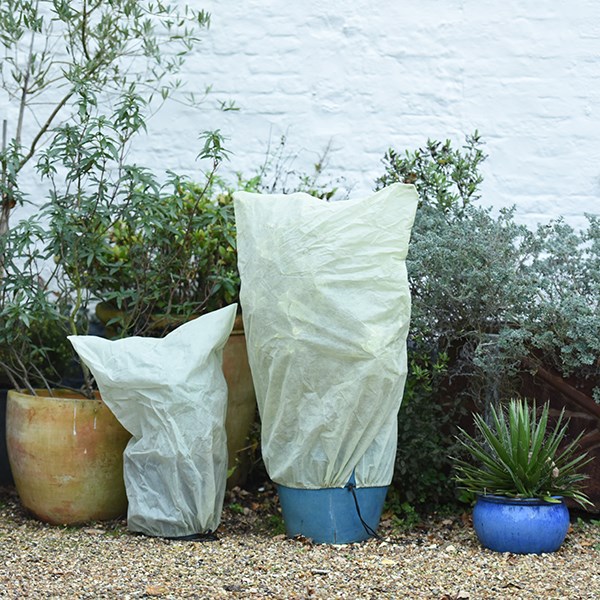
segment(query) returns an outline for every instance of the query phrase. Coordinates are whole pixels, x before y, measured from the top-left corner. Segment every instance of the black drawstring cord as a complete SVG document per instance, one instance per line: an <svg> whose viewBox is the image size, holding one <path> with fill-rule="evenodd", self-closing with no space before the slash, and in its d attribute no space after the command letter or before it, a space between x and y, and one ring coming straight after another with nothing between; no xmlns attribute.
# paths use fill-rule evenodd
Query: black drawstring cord
<svg viewBox="0 0 600 600"><path fill-rule="evenodd" d="M209 531L202 533L196 533L188 535L180 536L165 536L164 539L176 541L187 541L198 542L217 541L218 539L216 532Z"/></svg>
<svg viewBox="0 0 600 600"><path fill-rule="evenodd" d="M381 536L372 528L365 521L362 516L359 505L358 500L356 493L356 486L353 482L349 482L345 487L351 492L353 497L358 517L365 530L367 534L375 538L379 541L385 543L397 545L404 545L408 542L398 539L386 539Z"/></svg>
<svg viewBox="0 0 600 600"><path fill-rule="evenodd" d="M356 487L354 483L350 482L345 486L351 492L353 497L358 517L365 530L369 536L374 537L380 541L386 541L380 536L376 532L371 526L366 523L362 516L359 505L357 496L355 491Z"/></svg>

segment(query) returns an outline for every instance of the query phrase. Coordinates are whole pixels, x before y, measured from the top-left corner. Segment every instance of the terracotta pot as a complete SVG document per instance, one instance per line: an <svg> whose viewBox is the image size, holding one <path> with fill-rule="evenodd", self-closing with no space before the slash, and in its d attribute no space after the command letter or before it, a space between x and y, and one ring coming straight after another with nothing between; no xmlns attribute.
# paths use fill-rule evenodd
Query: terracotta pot
<svg viewBox="0 0 600 600"><path fill-rule="evenodd" d="M16 488L23 506L41 520L53 524L73 524L93 520L110 520L124 515L128 509L123 476L123 451L131 436L119 423L99 397L95 400L85 399L75 393L57 390L55 398L44 394L46 390L37 390L37 396L10 390L8 394L6 422L8 454Z"/></svg>
<svg viewBox="0 0 600 600"><path fill-rule="evenodd" d="M226 420L227 443L229 460L228 469L236 468L228 480L228 488L244 484L247 478L250 465L251 454L248 450L248 438L256 417L256 400L252 377L248 361L246 343L241 315L237 315L232 333L224 349L223 356L223 370L228 388L228 402Z"/></svg>

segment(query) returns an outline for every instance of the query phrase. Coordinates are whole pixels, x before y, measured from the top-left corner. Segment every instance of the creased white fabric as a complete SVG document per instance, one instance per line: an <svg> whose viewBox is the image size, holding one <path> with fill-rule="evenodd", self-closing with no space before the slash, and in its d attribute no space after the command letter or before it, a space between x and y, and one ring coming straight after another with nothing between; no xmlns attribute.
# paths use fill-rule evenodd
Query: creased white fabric
<svg viewBox="0 0 600 600"><path fill-rule="evenodd" d="M225 426L227 387L222 371L222 351L233 327L237 305L232 305L183 324L164 338L148 338L134 337L113 341L91 336L69 336L73 346L94 375L103 399L119 421L133 435L124 453L124 476L128 499L128 529L154 536L175 537L215 531L220 521L227 474L227 452Z"/></svg>
<svg viewBox="0 0 600 600"><path fill-rule="evenodd" d="M410 300L405 261L418 198L414 186L394 184L367 198L328 203L304 194L264 195L239 192L234 195L238 241L238 264L242 280L241 300L250 361L262 424L262 453L268 473L274 482L291 487L310 489L345 486L354 470L358 487L389 485L392 478L397 436L397 414L400 407L407 370L406 343L410 314Z"/></svg>

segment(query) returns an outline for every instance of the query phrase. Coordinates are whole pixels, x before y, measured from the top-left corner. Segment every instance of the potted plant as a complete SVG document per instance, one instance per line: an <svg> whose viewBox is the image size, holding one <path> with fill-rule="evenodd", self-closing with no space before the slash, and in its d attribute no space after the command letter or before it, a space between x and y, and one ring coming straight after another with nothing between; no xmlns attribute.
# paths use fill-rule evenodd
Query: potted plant
<svg viewBox="0 0 600 600"><path fill-rule="evenodd" d="M151 174L137 166L125 164L120 153L106 152L106 146L123 149L131 135L140 124L137 118L140 99L129 94L123 97L110 119L97 114L85 93L79 98L80 110L71 122L58 128L48 148L42 152L38 167L51 185L48 201L37 216L17 223L1 238L4 276L1 281L2 367L15 388L7 394L7 446L13 477L23 505L42 520L54 523L74 523L95 519L109 519L122 515L127 507L122 471L122 454L130 436L100 399L90 372L83 363L79 363L81 381L77 390L64 390L64 371L56 361L56 354L64 355L66 364L75 361L75 353L64 344L68 335L90 334L90 309L103 273L93 268L96 261L104 261L106 232L126 213L133 200L151 205L161 200L161 190ZM52 332L56 339L52 345L48 332Z"/></svg>
<svg viewBox="0 0 600 600"><path fill-rule="evenodd" d="M36 175L33 169L43 149L57 152L55 133L76 119L82 108L82 98L87 100L86 113L101 106L124 106L121 101L126 95L152 104L156 109L181 86L177 74L198 38L198 32L209 25L210 14L181 5L175 6L129 0L59 3L48 0L6 0L0 4L0 41L3 51L4 68L1 77L0 101L15 118L3 120L0 154L0 244L7 254L0 255L0 274L2 278L2 333L4 344L0 359L8 385L31 392L40 386L52 388L62 382L57 359L65 350L66 335L76 330L81 333L87 331L88 318L81 295L64 294L55 287L63 268L56 274L46 266L37 271L30 263L19 262L18 239L9 236L9 222L14 209L29 201L22 182L30 183ZM124 109L131 123L122 129L123 137L130 136L146 126L141 111ZM38 243L50 260L58 254L48 251L49 232ZM0 398L0 422L4 423L6 404L4 393ZM34 219L19 230L28 240L27 229L41 225ZM108 153L116 152L116 145L108 144L103 150ZM3 473L3 482L11 480L9 474ZM27 260L27 250L21 258Z"/></svg>
<svg viewBox="0 0 600 600"><path fill-rule="evenodd" d="M82 364L79 394L63 390L62 374L52 359L69 335L89 334L91 304L94 300L95 271L89 267L104 256L106 232L126 211L140 186L149 191L144 197L151 204L160 191L152 176L138 166L125 164L124 157L129 140L143 125L143 100L129 90L120 99L113 114L107 116L99 113L93 94L84 88L77 98L79 109L71 121L55 129L54 136L38 160L38 169L50 184L49 199L36 216L18 223L2 236L2 268L0 319L4 339L2 364L15 389L9 392L7 403L7 444L12 473L23 505L40 518L51 523L73 523L94 519L113 519L126 511L126 500L122 471L122 453L130 435L116 420L99 397L88 369ZM40 335L48 331L57 331L58 345L53 347Z"/></svg>
<svg viewBox="0 0 600 600"><path fill-rule="evenodd" d="M47 241L44 228L33 220L20 222L1 238L4 274L0 286L0 365L14 387L8 393L6 413L6 443L13 478L23 506L43 521L58 524L74 523L94 519L111 519L124 514L127 505L122 474L122 452L130 436L99 398L91 391L88 398L72 390L65 390L61 384L62 375L71 358L66 343L66 337L74 328L78 331L87 331L85 314L75 308L73 296L67 294L64 288L52 286L59 269L47 280L43 279L47 256L44 245Z"/></svg>
<svg viewBox="0 0 600 600"><path fill-rule="evenodd" d="M571 498L583 506L590 505L590 501L581 490L581 483L586 477L579 471L590 459L584 454L578 453L579 436L562 447L568 425L561 414L555 427L548 428L549 405L544 405L538 417L535 404L530 408L524 399L511 399L505 411L491 406L491 425L479 414L474 414L474 425L481 439L477 439L462 430L458 441L472 457L476 464L460 459L455 459L456 479L460 488L478 496L473 511L473 526L482 545L494 551L520 553L541 553L557 551L563 541L569 528L569 512L564 498Z"/></svg>

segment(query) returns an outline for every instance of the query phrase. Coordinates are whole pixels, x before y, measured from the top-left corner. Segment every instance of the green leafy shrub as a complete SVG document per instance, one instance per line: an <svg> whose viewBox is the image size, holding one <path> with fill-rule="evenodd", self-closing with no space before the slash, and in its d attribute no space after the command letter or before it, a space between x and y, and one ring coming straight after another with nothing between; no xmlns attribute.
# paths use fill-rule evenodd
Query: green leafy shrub
<svg viewBox="0 0 600 600"><path fill-rule="evenodd" d="M115 308L122 329L133 334L156 333L163 325L174 324L237 301L239 290L232 191L223 181L212 177L203 185L173 177L168 187L160 190L136 192L126 214L121 214L116 222L105 232L105 255L96 259L90 266L95 273L94 295ZM153 202L148 201L148 193L153 193Z"/></svg>
<svg viewBox="0 0 600 600"><path fill-rule="evenodd" d="M15 387L31 389L39 384L49 388L61 380L57 354L70 365L72 353L65 336L89 333L89 310L107 270L93 268L97 265L108 266L112 257L106 236L135 204L146 202L148 207L165 194L152 173L125 160L133 137L146 129L146 117L182 85L176 75L197 41L199 32L209 25L209 14L186 6L134 0L100 0L96 2L56 2L52 0L4 0L0 5L0 39L4 59L0 69L2 92L18 117L4 123L5 138L0 152L0 274L0 323L1 337L0 364ZM44 206L35 216L8 229L11 210L26 199L20 185L26 164L35 164L41 177L50 184L49 196L39 203ZM208 133L201 157L214 161L223 155L218 132ZM85 392L91 393L91 377L82 364Z"/></svg>
<svg viewBox="0 0 600 600"><path fill-rule="evenodd" d="M491 408L499 405L501 398L519 396L523 373L541 366L571 380L583 390L599 399L600 363L600 229L598 217L589 217L588 229L575 231L559 219L532 230L515 222L513 209L501 210L497 215L473 203L479 198L480 166L484 158L478 133L468 137L463 149L454 150L450 142L428 141L424 148L401 155L391 149L384 158L386 172L378 181L378 187L398 181L416 184L420 199L407 260L412 299L411 328L409 334L409 373L398 438L399 463L394 483L409 498L436 504L440 497L435 485L446 494L450 487L450 454L454 453L452 438L457 419L474 409L489 417ZM440 458L429 462L407 455L406 448L417 441L428 449L426 455ZM433 366L445 356L445 371L434 375ZM430 369L432 380L424 387L422 369ZM429 366L422 360L429 356Z"/></svg>
<svg viewBox="0 0 600 600"><path fill-rule="evenodd" d="M190 221L197 203L193 196L193 188L188 194L177 177L167 184L175 190L167 194L168 187L159 185L154 175L143 168L124 161L129 141L144 125L144 102L138 96L126 93L117 104L115 111L107 116L98 112L95 97L82 89L77 113L69 122L57 128L51 141L40 154L37 168L50 185L49 198L38 215L19 223L2 237L4 252L0 315L6 343L11 339L21 342L10 346L10 360L4 360L2 365L16 387L32 389L40 378L45 378L44 388L56 384L55 372L49 380L31 357L46 364L52 364L53 351L36 337L21 335L32 323L44 330L56 331L59 339L67 345L66 335L88 334L92 302L102 299L101 293L109 287L114 292L119 265L114 262L114 249L107 241L115 230L132 217L144 215L144 230L158 237L165 251L154 253L147 264L133 263L130 256L125 268L136 267L135 284L150 292L135 304L135 324L147 322L150 317L145 311L149 302L171 298L170 306L175 314L186 300L178 295L174 280L180 266L175 260L192 247ZM212 170L206 175L209 186L224 152L218 132L207 134L201 157L212 161ZM172 219L174 206L185 207L184 236L179 235L176 227L182 223ZM82 363L85 394L91 394L93 381ZM147 251L144 239L140 238L137 251ZM159 272L168 280L156 282Z"/></svg>
<svg viewBox="0 0 600 600"><path fill-rule="evenodd" d="M414 343L410 347L409 371L405 388L403 400L398 417L398 444L396 456L393 487L395 494L401 499L400 504L408 504L422 510L426 508L448 503L453 497L453 483L449 477L450 467L448 460L448 451L456 445L454 437L454 426L460 406L452 402L445 403L433 401L434 394L439 390L446 371L447 356L441 354L434 363L429 355L418 355Z"/></svg>
<svg viewBox="0 0 600 600"><path fill-rule="evenodd" d="M522 343L531 362L540 365L570 380L572 384L600 402L600 217L588 215L588 228L576 230L559 219L538 227L530 242L528 250L529 259L525 266L525 273L531 284L531 290L518 325L523 334Z"/></svg>
<svg viewBox="0 0 600 600"><path fill-rule="evenodd" d="M204 184L191 184L172 173L165 184L159 184L155 175L144 168L125 162L129 139L144 126L144 101L136 95L125 94L109 117L97 114L95 99L85 94L79 100L81 109L68 124L58 128L48 148L42 152L37 167L51 185L49 202L43 207L42 216L46 222L46 248L57 264L53 283L57 289L74 297L72 314L88 309L92 301L100 300L118 309L118 335L157 333L192 316L223 306L236 298L238 283L235 259L235 234L231 193L216 178L215 172L226 155L219 131L204 134L205 144L199 156L210 164ZM163 323L157 327L157 316Z"/></svg>
<svg viewBox="0 0 600 600"><path fill-rule="evenodd" d="M420 206L426 205L437 209L442 212L449 212L466 206L479 198L479 187L483 180L478 167L487 158L481 149L482 144L478 131L467 137L463 149L454 149L450 141L441 142L429 139L424 147L411 152L407 150L402 154L390 148L383 159L385 173L375 181L378 189L397 182L414 184L420 197Z"/></svg>

